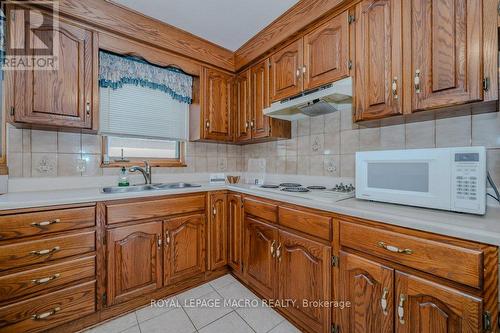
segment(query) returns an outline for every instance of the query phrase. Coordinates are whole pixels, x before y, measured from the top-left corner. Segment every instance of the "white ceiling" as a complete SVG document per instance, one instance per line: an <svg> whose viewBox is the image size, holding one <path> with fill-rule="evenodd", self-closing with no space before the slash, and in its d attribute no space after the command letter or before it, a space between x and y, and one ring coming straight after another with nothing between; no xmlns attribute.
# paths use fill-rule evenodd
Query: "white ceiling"
<svg viewBox="0 0 500 333"><path fill-rule="evenodd" d="M182 29L233 51L237 49L253 36L295 4L299 0L114 0L118 3L133 9L146 15Z"/></svg>

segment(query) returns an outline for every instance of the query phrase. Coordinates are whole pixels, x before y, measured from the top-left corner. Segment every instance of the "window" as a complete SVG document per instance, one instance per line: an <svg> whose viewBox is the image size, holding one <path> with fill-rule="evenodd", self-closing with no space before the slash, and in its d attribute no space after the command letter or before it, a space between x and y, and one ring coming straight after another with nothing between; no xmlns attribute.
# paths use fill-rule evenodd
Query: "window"
<svg viewBox="0 0 500 333"><path fill-rule="evenodd" d="M185 143L188 139L189 113L189 103L191 102L192 78L175 70L158 67L137 59L124 57L101 51L100 56L100 72L99 76L100 90L100 133L103 137L103 159L104 165L117 166L137 164L145 160L156 166L184 166L184 157Z"/></svg>

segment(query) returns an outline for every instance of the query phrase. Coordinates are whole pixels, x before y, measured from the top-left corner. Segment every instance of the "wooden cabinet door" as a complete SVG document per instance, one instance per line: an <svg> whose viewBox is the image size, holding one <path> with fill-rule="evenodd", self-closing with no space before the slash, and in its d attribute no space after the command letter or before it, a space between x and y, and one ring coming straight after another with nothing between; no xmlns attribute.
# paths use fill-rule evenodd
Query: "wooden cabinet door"
<svg viewBox="0 0 500 333"><path fill-rule="evenodd" d="M133 298L154 290L162 286L162 252L161 248L162 230L162 221L146 223L116 228L108 230L106 235L107 241L107 305L113 305Z"/></svg>
<svg viewBox="0 0 500 333"><path fill-rule="evenodd" d="M353 254L341 252L339 261L340 265L340 280L338 288L340 288L340 300L351 301L351 306L336 312L341 314L338 319L342 332L359 333L393 333L394 297L394 274L393 269L387 267L381 264Z"/></svg>
<svg viewBox="0 0 500 333"><path fill-rule="evenodd" d="M297 94L301 92L303 88L302 70L303 64L303 40L302 38L271 55L270 60L271 65L270 72L270 87L271 103Z"/></svg>
<svg viewBox="0 0 500 333"><path fill-rule="evenodd" d="M14 92L14 121L18 122L41 125L48 125L61 127L92 128L93 86L97 84L97 78L93 76L94 68L94 57L97 57L97 51L93 46L93 35L91 31L63 20L59 20L57 30L52 26L52 17L47 14L43 13L43 22L39 22L34 16L29 22L21 22L14 24L14 34L18 44L23 45L25 50L29 50L34 45L41 45L40 40L49 43L56 37L58 42L53 44L55 48L54 52L57 57L57 68L53 70L40 70L36 68L27 70L17 70L14 74ZM33 50L29 56L37 56L37 51ZM32 33L22 33L28 29L32 29Z"/></svg>
<svg viewBox="0 0 500 333"><path fill-rule="evenodd" d="M270 120L268 116L264 116L263 109L269 106L269 60L267 59L254 66L250 69L251 77L251 97L252 119L252 138L256 139L269 136L269 132Z"/></svg>
<svg viewBox="0 0 500 333"><path fill-rule="evenodd" d="M228 227L229 233L228 250L228 263L235 271L242 272L242 261L243 239L242 240L243 232L243 219L242 200L241 195L233 194L228 194Z"/></svg>
<svg viewBox="0 0 500 333"><path fill-rule="evenodd" d="M204 139L211 140L232 141L231 116L232 80L232 76L213 69L204 68L203 104L204 124Z"/></svg>
<svg viewBox="0 0 500 333"><path fill-rule="evenodd" d="M472 296L440 284L401 272L396 272L395 318L396 328L395 332L402 333L411 332L418 333L422 332L443 333L463 333L482 332L482 300Z"/></svg>
<svg viewBox="0 0 500 333"><path fill-rule="evenodd" d="M263 296L270 299L276 297L276 288L278 280L276 260L275 255L278 244L278 231L275 227L246 216L244 222L244 236L245 240L244 259L244 276L247 282Z"/></svg>
<svg viewBox="0 0 500 333"><path fill-rule="evenodd" d="M278 285L279 295L278 299L284 300L289 299L297 301L292 307L284 307L283 310L288 313L314 332L330 332L330 310L328 307L316 306L314 302L329 301L331 298L330 288L331 284L331 267L330 263L331 253L331 248L321 243L314 241L283 231L279 231L279 250L276 250L279 270L279 283ZM310 302L306 307L305 302Z"/></svg>
<svg viewBox="0 0 500 333"><path fill-rule="evenodd" d="M227 225L227 195L224 193L212 193L210 196L210 212L209 235L208 241L209 255L209 269L212 270L225 266L227 263L228 231Z"/></svg>
<svg viewBox="0 0 500 333"><path fill-rule="evenodd" d="M235 80L235 86L234 90L235 100L234 102L235 106L233 118L235 122L235 140L239 142L250 140L252 135L251 130L252 115L251 104L250 71L244 71L237 76Z"/></svg>
<svg viewBox="0 0 500 333"><path fill-rule="evenodd" d="M349 76L349 69L348 65L349 57L349 25L348 18L349 14L346 10L345 12L333 18L306 35L304 37L304 90L315 88Z"/></svg>
<svg viewBox="0 0 500 333"><path fill-rule="evenodd" d="M443 0L439 1L427 0L413 0L404 2L411 12L411 76L413 80L413 102L412 107L413 111L429 109L481 100L483 99L482 80L483 76L482 65L482 1L472 0Z"/></svg>
<svg viewBox="0 0 500 333"><path fill-rule="evenodd" d="M402 114L402 4L403 0L364 0L357 7L355 27L356 39L356 58L355 69L356 103L355 120L368 120L384 118L390 116Z"/></svg>
<svg viewBox="0 0 500 333"><path fill-rule="evenodd" d="M204 272L206 267L205 252L205 214L195 214L164 220L164 285L175 283Z"/></svg>

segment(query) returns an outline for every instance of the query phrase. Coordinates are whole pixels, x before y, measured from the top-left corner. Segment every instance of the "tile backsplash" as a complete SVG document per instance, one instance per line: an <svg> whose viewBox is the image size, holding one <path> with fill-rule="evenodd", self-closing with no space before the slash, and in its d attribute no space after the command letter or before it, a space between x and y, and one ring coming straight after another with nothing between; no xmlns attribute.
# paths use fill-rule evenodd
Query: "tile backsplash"
<svg viewBox="0 0 500 333"><path fill-rule="evenodd" d="M187 168L154 168L155 173L233 172L246 170L249 158L264 158L266 162L266 173L275 174L326 176L349 178L354 177L355 151L422 148L481 145L488 147L488 168L496 183L500 185L500 112L472 114L470 107L453 111L456 116L449 118L446 113L424 113L417 119L401 124L379 127L365 128L353 123L350 111L344 110L327 115L303 119L292 123L292 138L287 140L241 146L211 143L188 143L186 156ZM19 129L8 124L8 162L11 177L89 176L110 175L118 174L117 168L101 168L101 139L99 135Z"/></svg>

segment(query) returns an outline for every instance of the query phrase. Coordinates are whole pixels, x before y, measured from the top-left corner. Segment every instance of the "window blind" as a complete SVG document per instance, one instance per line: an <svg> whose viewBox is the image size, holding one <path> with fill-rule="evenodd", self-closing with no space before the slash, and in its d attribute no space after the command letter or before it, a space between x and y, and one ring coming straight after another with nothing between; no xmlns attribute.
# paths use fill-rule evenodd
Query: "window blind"
<svg viewBox="0 0 500 333"><path fill-rule="evenodd" d="M131 84L125 84L120 88L116 89L100 87L100 134L107 135L160 139L177 140L184 141L188 140L188 125L189 105L178 101L162 91L148 88Z"/></svg>

